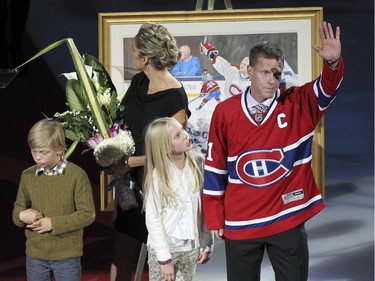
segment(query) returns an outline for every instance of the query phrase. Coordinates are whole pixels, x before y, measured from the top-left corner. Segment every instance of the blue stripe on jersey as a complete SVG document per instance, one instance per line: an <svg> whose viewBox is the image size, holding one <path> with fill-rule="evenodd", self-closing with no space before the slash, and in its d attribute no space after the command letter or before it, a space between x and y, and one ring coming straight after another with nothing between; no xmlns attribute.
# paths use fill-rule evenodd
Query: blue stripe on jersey
<svg viewBox="0 0 375 281"><path fill-rule="evenodd" d="M229 158L227 163L229 175L232 183L235 183L237 179L239 184L245 184L253 187L260 188L270 187L288 175L295 166L304 164L311 161L312 155L312 144L314 132L311 133L300 139L299 141L284 148L275 148L250 150L243 153L237 157ZM210 178L204 179L208 181L213 180Z"/></svg>
<svg viewBox="0 0 375 281"><path fill-rule="evenodd" d="M273 224L291 217L310 209L314 206L319 204L323 202L322 196L318 195L306 203L302 205L291 208L283 211L273 216L247 221L240 221L232 222L226 221L224 227L228 230L237 230L253 228L258 228Z"/></svg>
<svg viewBox="0 0 375 281"><path fill-rule="evenodd" d="M311 158L312 154L312 151L313 133L312 133L308 135L307 134L306 139L301 139L297 146L294 146L296 147L291 146L284 148L285 158L280 162L285 166L292 169L292 168L305 159Z"/></svg>
<svg viewBox="0 0 375 281"><path fill-rule="evenodd" d="M325 110L335 98L337 93L337 90L334 94L330 95L329 95L325 93L321 84L321 77L320 75L316 81L315 80L314 86L314 90L316 94L318 97L318 102L320 110Z"/></svg>
<svg viewBox="0 0 375 281"><path fill-rule="evenodd" d="M214 169L210 169L210 167L206 165L204 171L204 188L203 192L207 194L211 194L218 192L217 195L221 195L226 188L227 184L228 177L226 171L224 172L220 170L220 171Z"/></svg>

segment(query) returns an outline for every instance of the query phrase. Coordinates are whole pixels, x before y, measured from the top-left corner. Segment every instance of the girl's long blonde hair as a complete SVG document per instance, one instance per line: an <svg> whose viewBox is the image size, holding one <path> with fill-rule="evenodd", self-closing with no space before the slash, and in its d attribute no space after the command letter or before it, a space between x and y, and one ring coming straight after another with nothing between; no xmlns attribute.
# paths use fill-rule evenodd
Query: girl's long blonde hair
<svg viewBox="0 0 375 281"><path fill-rule="evenodd" d="M162 117L164 118L159 118L150 123L146 130L145 141L145 153L146 157L144 183L144 202L146 202L149 195L149 189L154 187L153 180L153 173L155 172L160 182L161 192L163 199L163 206L171 204L177 203L177 199L172 189L170 181L172 177L171 173L170 164L172 161L172 152L173 148L168 127L177 121L175 119L168 117ZM186 158L193 172L196 185L195 186L194 193L201 190L203 183L203 178L200 165L197 160L197 155L191 150L185 152Z"/></svg>

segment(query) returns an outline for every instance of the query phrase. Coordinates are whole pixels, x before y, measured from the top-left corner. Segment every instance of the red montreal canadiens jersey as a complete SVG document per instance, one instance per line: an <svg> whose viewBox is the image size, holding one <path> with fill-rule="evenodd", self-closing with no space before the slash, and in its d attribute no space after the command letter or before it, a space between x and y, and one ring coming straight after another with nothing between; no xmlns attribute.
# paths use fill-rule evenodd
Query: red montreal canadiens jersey
<svg viewBox="0 0 375 281"><path fill-rule="evenodd" d="M201 89L201 93L206 94L210 92L217 91L215 90L220 90L220 86L219 85L216 81L212 80L208 80L207 82L203 83Z"/></svg>
<svg viewBox="0 0 375 281"><path fill-rule="evenodd" d="M248 109L246 96L250 94L248 89L245 93L232 97L217 105L213 114L209 134L204 175L204 210L208 229L212 230L224 228L225 237L235 240L251 239L273 235L290 229L306 221L325 207L312 173L312 144L314 131L323 114L335 97L343 76L343 60L341 60L339 68L335 73L325 64L322 74L315 80L300 87L294 87L282 92L278 90L261 124L255 122Z"/></svg>

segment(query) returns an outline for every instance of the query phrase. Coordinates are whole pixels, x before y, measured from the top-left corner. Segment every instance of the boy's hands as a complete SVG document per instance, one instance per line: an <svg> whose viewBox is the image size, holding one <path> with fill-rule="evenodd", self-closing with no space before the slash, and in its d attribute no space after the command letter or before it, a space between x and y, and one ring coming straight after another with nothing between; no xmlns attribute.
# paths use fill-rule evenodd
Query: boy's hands
<svg viewBox="0 0 375 281"><path fill-rule="evenodd" d="M42 213L36 210L30 208L30 209L25 210L20 212L19 217L20 220L26 224L26 227L30 229L39 233L43 233L48 232L52 230L52 226L51 219L47 217L43 217Z"/></svg>
<svg viewBox="0 0 375 281"><path fill-rule="evenodd" d="M19 217L20 221L28 225L31 224L40 219L43 218L43 214L40 212L36 210L30 208L30 209L25 210L20 212Z"/></svg>
<svg viewBox="0 0 375 281"><path fill-rule="evenodd" d="M30 229L39 233L43 233L48 232L52 230L52 226L51 219L47 217L45 217L33 222L32 224L28 224L26 227Z"/></svg>

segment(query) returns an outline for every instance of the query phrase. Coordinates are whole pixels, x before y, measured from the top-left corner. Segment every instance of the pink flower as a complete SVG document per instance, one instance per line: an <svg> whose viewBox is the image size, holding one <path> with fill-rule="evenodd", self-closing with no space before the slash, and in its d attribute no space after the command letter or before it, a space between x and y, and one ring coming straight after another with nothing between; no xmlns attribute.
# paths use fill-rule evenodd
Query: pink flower
<svg viewBox="0 0 375 281"><path fill-rule="evenodd" d="M109 134L112 139L114 137L117 136L119 128L120 127L118 122L116 122L118 121L114 122L113 126L110 130L109 128Z"/></svg>
<svg viewBox="0 0 375 281"><path fill-rule="evenodd" d="M129 127L126 122L123 126L123 130L128 130L129 128Z"/></svg>
<svg viewBox="0 0 375 281"><path fill-rule="evenodd" d="M96 135L92 137L86 142L89 147L93 149L98 145L96 144L98 144L104 140L101 134L97 133L98 134L94 134Z"/></svg>

